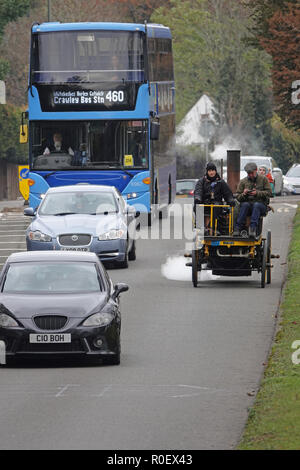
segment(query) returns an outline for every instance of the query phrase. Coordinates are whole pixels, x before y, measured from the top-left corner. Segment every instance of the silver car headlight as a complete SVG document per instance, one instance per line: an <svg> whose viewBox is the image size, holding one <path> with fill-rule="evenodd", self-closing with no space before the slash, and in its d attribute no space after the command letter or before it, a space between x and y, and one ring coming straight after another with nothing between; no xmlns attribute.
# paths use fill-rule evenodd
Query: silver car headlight
<svg viewBox="0 0 300 470"><path fill-rule="evenodd" d="M119 229L113 229L111 230L100 235L99 234L98 240L114 240L118 239L123 238L125 234L125 230Z"/></svg>
<svg viewBox="0 0 300 470"><path fill-rule="evenodd" d="M112 313L106 312L108 313L103 312L99 312L99 313L94 314L89 317L83 322L83 326L90 327L102 327L108 325L114 319L114 315Z"/></svg>
<svg viewBox="0 0 300 470"><path fill-rule="evenodd" d="M30 240L35 241L49 242L52 241L52 237L47 234L41 232L37 230L38 231L30 231L28 235Z"/></svg>
<svg viewBox="0 0 300 470"><path fill-rule="evenodd" d="M18 324L13 318L6 314L0 314L0 327L5 328L18 327Z"/></svg>

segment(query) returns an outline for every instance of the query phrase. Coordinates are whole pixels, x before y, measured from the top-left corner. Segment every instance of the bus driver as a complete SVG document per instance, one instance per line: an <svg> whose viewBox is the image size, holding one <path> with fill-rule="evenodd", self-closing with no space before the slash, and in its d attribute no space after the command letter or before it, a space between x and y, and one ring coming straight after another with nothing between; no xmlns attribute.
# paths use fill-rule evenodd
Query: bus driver
<svg viewBox="0 0 300 470"><path fill-rule="evenodd" d="M57 132L53 134L53 145L47 146L46 147L43 153L44 155L48 155L51 153L67 153L72 156L74 156L74 152L72 148L70 146L67 150L64 146L62 140L62 134Z"/></svg>

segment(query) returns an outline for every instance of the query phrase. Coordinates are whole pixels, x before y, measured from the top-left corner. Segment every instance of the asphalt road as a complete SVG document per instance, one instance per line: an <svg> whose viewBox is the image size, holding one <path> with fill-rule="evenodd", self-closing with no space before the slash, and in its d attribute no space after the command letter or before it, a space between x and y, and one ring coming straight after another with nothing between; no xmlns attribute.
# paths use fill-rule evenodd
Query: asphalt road
<svg viewBox="0 0 300 470"><path fill-rule="evenodd" d="M130 263L129 270L109 270L114 281L126 281L130 286L130 291L122 295L122 353L120 366L88 366L58 362L54 364L25 364L0 369L0 449L229 449L237 445L247 418L247 409L252 403L260 381L274 333L277 313L286 266L286 258L296 201L292 198L276 198L272 204L275 212L267 217L264 228L272 229L272 252L281 254L280 260L274 260L271 285L262 290L259 286L259 275L255 273L249 278L209 278L201 282L197 289L193 288L191 280L171 280L162 275L162 265L168 266L167 277L187 279L189 274L180 257L186 249L183 239L159 240L139 240L137 246L137 260ZM1 215L0 220L0 264L11 251L25 249L23 232L28 220L19 215Z"/></svg>

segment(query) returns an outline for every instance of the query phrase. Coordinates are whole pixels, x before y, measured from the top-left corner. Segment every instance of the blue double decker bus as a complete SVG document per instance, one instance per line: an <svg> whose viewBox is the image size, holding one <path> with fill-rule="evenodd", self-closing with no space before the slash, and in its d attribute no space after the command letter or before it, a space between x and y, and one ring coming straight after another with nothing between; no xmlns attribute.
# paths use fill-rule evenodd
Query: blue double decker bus
<svg viewBox="0 0 300 470"><path fill-rule="evenodd" d="M36 208L49 187L82 183L110 185L117 187L128 203L136 206L139 211L150 214L154 206L162 210L175 199L176 165L174 146L175 136L175 96L171 34L169 28L154 24L98 23L63 23L33 24L31 37L30 68L28 94L29 143L29 184L30 188L29 205Z"/></svg>

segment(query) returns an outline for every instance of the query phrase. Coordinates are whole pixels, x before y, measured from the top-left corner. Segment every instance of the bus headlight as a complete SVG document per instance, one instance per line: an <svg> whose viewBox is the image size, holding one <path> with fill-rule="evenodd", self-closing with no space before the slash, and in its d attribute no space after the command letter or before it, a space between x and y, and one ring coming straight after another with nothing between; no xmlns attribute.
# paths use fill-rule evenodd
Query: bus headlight
<svg viewBox="0 0 300 470"><path fill-rule="evenodd" d="M138 197L138 194L134 192L132 193L127 194L127 199L133 199Z"/></svg>
<svg viewBox="0 0 300 470"><path fill-rule="evenodd" d="M100 235L99 234L98 240L114 240L122 238L125 234L125 231L121 229L113 229L109 231Z"/></svg>
<svg viewBox="0 0 300 470"><path fill-rule="evenodd" d="M30 240L35 241L50 242L52 241L52 237L39 231L30 231L28 235Z"/></svg>

